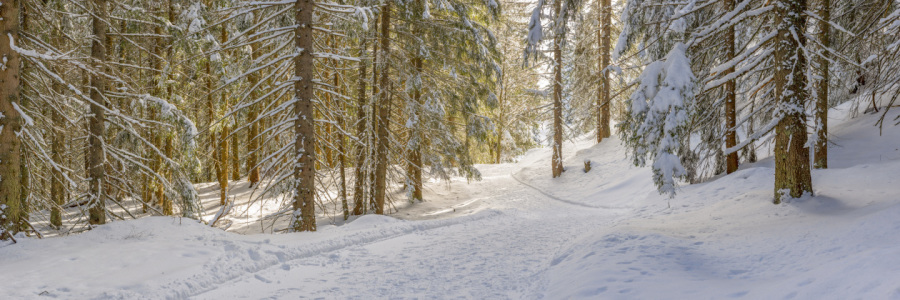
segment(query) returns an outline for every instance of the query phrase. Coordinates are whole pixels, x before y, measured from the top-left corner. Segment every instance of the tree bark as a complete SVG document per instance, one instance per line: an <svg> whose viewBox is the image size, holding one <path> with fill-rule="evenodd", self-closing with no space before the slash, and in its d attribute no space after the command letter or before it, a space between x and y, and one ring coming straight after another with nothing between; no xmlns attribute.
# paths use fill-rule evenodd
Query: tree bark
<svg viewBox="0 0 900 300"><path fill-rule="evenodd" d="M610 0L600 0L600 19L601 29L599 33L599 38L600 64L599 68L600 82L600 90L598 96L598 117L597 142L600 143L603 139L611 136L610 121L610 105L611 83L609 79L610 54L611 46L611 5Z"/></svg>
<svg viewBox="0 0 900 300"><path fill-rule="evenodd" d="M366 104L367 100L366 93L366 82L367 66L365 60L362 58L367 51L366 38L362 36L360 44L360 56L358 86L357 97L358 95L356 128L357 134L355 170L354 203L352 215L361 215L365 213L365 180L366 176L365 167L365 161L367 149L367 144L363 142L368 131L366 124Z"/></svg>
<svg viewBox="0 0 900 300"><path fill-rule="evenodd" d="M312 52L313 54L313 38L312 25L314 4L313 0L296 0L295 5L295 20L298 25L295 31L295 44L298 54L294 59L295 75L295 96L294 113L296 117L294 126L295 130L294 152L296 161L293 168L294 178L294 197L293 201L294 215L292 226L295 231L316 231L315 206L315 178L316 146L313 103L314 89L313 82L314 70Z"/></svg>
<svg viewBox="0 0 900 300"><path fill-rule="evenodd" d="M228 125L226 121L222 128L216 147L216 168L217 178L220 188L220 205L225 205L227 200L227 194L229 186L228 173L229 175L229 163L230 159L229 154L229 142L228 137L230 134L230 125ZM220 43L225 44L228 39L227 28L223 25L221 29ZM230 107L225 90L220 92L220 103L226 107ZM220 53L220 62L222 56Z"/></svg>
<svg viewBox="0 0 900 300"><path fill-rule="evenodd" d="M368 126L371 131L367 136L369 144L368 154L370 168L367 173L367 184L368 206L367 211L374 211L376 206L375 195L375 178L376 174L375 170L377 145L378 142L376 133L377 129L378 113L378 105L376 102L378 98L378 75L379 77L378 54L379 44L377 36L373 38L373 50L372 79L372 96L369 103L369 112L370 116ZM379 22L376 21L376 30L377 32Z"/></svg>
<svg viewBox="0 0 900 300"><path fill-rule="evenodd" d="M822 78L817 81L816 87L817 91L816 113L817 129L817 138L815 146L813 166L817 169L824 169L828 167L828 132L829 81L830 77L829 70L830 63L828 59L828 48L831 47L830 31L831 9L831 0L820 0L818 15L823 19L818 21L818 36L819 42L823 45L821 56L818 57L818 75Z"/></svg>
<svg viewBox="0 0 900 300"><path fill-rule="evenodd" d="M210 163L206 164L206 173L208 178L213 173L213 170L218 177L218 171L219 167L218 162L217 136L215 131L213 129L213 125L215 121L215 102L213 92L214 88L212 68L212 61L208 58L205 66L206 78L206 89L207 93L206 98L207 122L206 127L209 131L209 135L208 140L209 146L208 150L212 155ZM219 180L217 176L215 180ZM211 180L210 177L206 180Z"/></svg>
<svg viewBox="0 0 900 300"><path fill-rule="evenodd" d="M15 106L19 106L20 72L21 57L11 47L11 42L18 42L19 8L19 0L3 1L0 11L0 54L6 61L0 69L0 117L0 160L0 212L0 233L5 229L8 231L9 237L18 231L22 208L19 199L21 193L19 180L22 175L20 166L22 143L16 133L22 131L22 118ZM6 235L1 234L0 239L7 239Z"/></svg>
<svg viewBox="0 0 900 300"><path fill-rule="evenodd" d="M260 75L261 70L248 75L248 79L250 87L250 98L251 104L248 108L247 120L250 122L247 136L248 144L248 148L246 165L248 172L248 180L251 186L255 186L260 180L259 168L257 167L258 159L258 153L260 149L259 122L259 109L260 105L251 103L258 100L259 94L259 87L258 87ZM258 43L251 43L251 59L255 62L260 55ZM255 30L247 34L251 35L254 34Z"/></svg>
<svg viewBox="0 0 900 300"><path fill-rule="evenodd" d="M807 97L805 72L807 67L806 57L798 52L801 47L805 46L805 37L798 33L799 42L791 32L804 33L806 21L803 16L806 9L806 0L779 0L775 5L776 26L775 61L776 66L775 75L777 107L776 116L781 117L776 129L774 156L775 162L775 203L779 204L784 197L798 198L804 194L812 192L812 186L809 161L809 149L805 146L807 142L805 103Z"/></svg>
<svg viewBox="0 0 900 300"><path fill-rule="evenodd" d="M217 150L218 155L217 157L218 161L217 166L217 177L220 187L220 205L226 205L227 197L229 186L229 179L228 181L230 156L229 147L229 139L228 137L231 133L230 125L224 125L218 141ZM222 99L223 103L227 106L227 103L223 92Z"/></svg>
<svg viewBox="0 0 900 300"><path fill-rule="evenodd" d="M241 175L240 170L241 160L240 162L239 136L236 132L232 132L230 144L231 152L230 156L231 160L231 178L234 182L240 180Z"/></svg>
<svg viewBox="0 0 900 300"><path fill-rule="evenodd" d="M344 220L349 219L350 211L347 196L346 163L347 165L346 144L346 137L343 130L346 126L345 118L346 108L345 102L340 101L339 108L338 119L337 121L338 125L342 130L337 134L338 142L339 169L340 173L340 195ZM336 71L333 77L333 83L335 87L341 87L339 74ZM340 88L340 93L343 94L343 88Z"/></svg>
<svg viewBox="0 0 900 300"><path fill-rule="evenodd" d="M51 184L50 188L51 200L55 206L51 207L50 225L58 229L62 224L62 212L59 206L65 204L65 190L61 171L54 168L51 173ZM51 108L54 125L52 132L52 136L51 157L54 162L58 163L63 162L63 134L60 129L66 125L62 123L62 116L53 108ZM54 84L55 90L59 93L63 93L63 88L57 83Z"/></svg>
<svg viewBox="0 0 900 300"><path fill-rule="evenodd" d="M382 10L381 46L382 50L382 67L380 68L381 76L379 90L380 105L378 105L377 140L375 177L375 214L384 214L384 207L386 195L386 181L388 162L389 131L388 131L390 115L389 78L389 67L388 66L390 54L389 42L390 26L390 3L386 3Z"/></svg>
<svg viewBox="0 0 900 300"><path fill-rule="evenodd" d="M64 176L62 169L52 168L51 169L50 200L56 205L51 207L50 226L59 230L62 224L62 211L60 207L66 203L66 195L65 184L63 181ZM57 163L62 163L64 159L65 146L64 145L64 129L66 126L63 117L56 108L50 108L53 126L49 134L51 134L51 159ZM66 93L65 87L60 83L54 81L53 86L55 93L61 97ZM54 44L62 48L64 39L60 38L56 38ZM62 68L54 68L58 75L62 73ZM55 32L58 36L62 36L60 31Z"/></svg>
<svg viewBox="0 0 900 300"><path fill-rule="evenodd" d="M736 125L736 79L730 79L724 84L725 91L726 143L726 148L731 148L737 146ZM726 36L725 60L729 61L735 57L735 35L734 26L729 26L725 32ZM727 155L726 160L726 173L730 174L737 171L739 163L738 154L736 151ZM734 0L726 0L726 11L730 11L734 9ZM734 66L725 71L728 75L735 72Z"/></svg>
<svg viewBox="0 0 900 300"><path fill-rule="evenodd" d="M495 164L500 164L502 156L502 143L504 130L506 108L504 105L506 104L506 89L507 79L505 65L501 68L500 81L500 90L498 100L499 113L497 122L498 126L497 131L497 138L494 151L495 157Z"/></svg>
<svg viewBox="0 0 900 300"><path fill-rule="evenodd" d="M553 178L559 177L564 170L562 160L562 102L562 88L561 84L562 78L562 58L561 45L564 37L560 34L558 21L555 22L553 47L554 63L553 101L553 145L552 143L553 152L551 161ZM560 14L561 4L561 0L556 0L554 3L554 17L558 18Z"/></svg>
<svg viewBox="0 0 900 300"><path fill-rule="evenodd" d="M106 224L106 209L105 204L106 192L105 155L103 147L103 139L105 135L105 112L103 108L106 104L103 94L106 90L106 78L94 72L91 76L90 109L89 126L90 130L89 143L89 173L90 177L89 184L89 224ZM105 72L107 29L107 0L92 0L93 12L92 22L94 39L92 40L91 57L95 69Z"/></svg>
<svg viewBox="0 0 900 300"><path fill-rule="evenodd" d="M413 100L416 106L415 110L418 118L414 128L410 134L412 140L414 138L413 147L410 151L409 159L410 163L408 174L411 179L411 201L423 201L423 196L422 192L423 188L422 169L422 155L421 144L423 143L421 129L422 112L421 108L423 105L421 97L421 92L420 87L414 91ZM422 76L423 64L421 57L417 56L413 62L418 76Z"/></svg>
<svg viewBox="0 0 900 300"><path fill-rule="evenodd" d="M413 92L413 99L414 111L416 115L416 121L413 128L410 129L409 137L411 149L408 152L408 158L409 164L407 172L407 176L410 180L409 185L411 202L423 201L423 195L422 190L423 186L422 173L422 149L421 145L423 141L422 130L422 86L421 82L423 69L423 59L418 51L414 53L413 64L419 83L415 88ZM415 28L413 30L415 35L421 35L417 24L414 24ZM423 8L421 0L416 0L416 4L417 8Z"/></svg>

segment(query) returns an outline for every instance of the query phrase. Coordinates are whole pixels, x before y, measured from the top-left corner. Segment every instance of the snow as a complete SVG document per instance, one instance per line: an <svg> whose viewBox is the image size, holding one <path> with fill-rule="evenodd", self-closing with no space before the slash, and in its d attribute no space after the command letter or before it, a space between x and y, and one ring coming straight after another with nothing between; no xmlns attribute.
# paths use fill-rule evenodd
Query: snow
<svg viewBox="0 0 900 300"><path fill-rule="evenodd" d="M630 97L631 103L628 122L622 126L627 135L626 139L637 164L643 167L647 158L652 159L654 178L660 193L666 193L671 197L675 195L677 184L676 180L685 176L686 172L677 154L682 146L680 142L686 138L689 120L688 113L693 102L695 87L694 83L696 79L692 72L684 43L677 43L664 60L656 61L647 66L638 79L640 84Z"/></svg>
<svg viewBox="0 0 900 300"><path fill-rule="evenodd" d="M44 239L18 238L19 244L0 246L0 294L9 299L56 298L183 299L283 298L373 299L394 298L552 299L846 299L851 298L900 299L900 177L900 129L886 127L882 136L874 125L880 114L849 118L849 104L831 111L830 169L812 171L816 195L778 205L772 204L773 159L742 165L738 172L700 184L682 186L674 200L657 193L649 168L635 168L615 136L596 146L592 137L580 137L564 144L567 171L557 179L549 177L550 148L532 149L516 163L478 166L484 180L467 184L465 179L426 183L425 203L399 203L389 216L367 215L342 222L320 216L318 233L259 234L258 217L275 208L247 209L246 200L251 191L244 182L233 182L234 212L222 218L233 223L228 232L186 218L152 217L107 224L81 234ZM197 186L208 219L218 210L218 187L211 184ZM592 170L586 174L581 168L585 160L592 161ZM898 116L900 110L892 110L888 118Z"/></svg>

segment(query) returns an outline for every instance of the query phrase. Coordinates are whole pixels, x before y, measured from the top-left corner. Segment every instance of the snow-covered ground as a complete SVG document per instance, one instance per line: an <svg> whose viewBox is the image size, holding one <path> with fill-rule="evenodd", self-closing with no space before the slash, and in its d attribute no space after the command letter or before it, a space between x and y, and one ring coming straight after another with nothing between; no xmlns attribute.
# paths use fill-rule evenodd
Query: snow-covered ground
<svg viewBox="0 0 900 300"><path fill-rule="evenodd" d="M343 223L320 222L319 232L242 235L207 226L188 219L153 217L108 224L79 235L42 239L22 239L18 245L0 247L0 298L129 299L193 298L197 299L270 298L372 299L391 298L548 299L584 298L589 299L900 299L900 129L889 126L881 137L876 127L877 115L848 119L845 106L833 110L830 170L812 171L816 195L779 205L772 205L774 169L770 158L741 168L738 172L701 184L684 186L672 201L656 193L648 170L631 166L616 138L596 146L589 137L566 144L566 172L558 179L549 178L549 149L533 149L519 163L479 166L485 180L468 183L464 180L429 184L425 203L400 206L392 216L368 215ZM229 229L250 233L254 221L245 215L246 221ZM213 187L205 187L203 196L213 202L219 192ZM581 171L585 159L594 162L589 174Z"/></svg>

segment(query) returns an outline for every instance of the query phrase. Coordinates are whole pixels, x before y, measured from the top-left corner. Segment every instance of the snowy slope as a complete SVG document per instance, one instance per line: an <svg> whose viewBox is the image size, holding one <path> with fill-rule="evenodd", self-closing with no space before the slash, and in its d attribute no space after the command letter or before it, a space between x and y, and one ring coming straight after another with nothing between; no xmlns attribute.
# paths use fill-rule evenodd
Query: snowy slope
<svg viewBox="0 0 900 300"><path fill-rule="evenodd" d="M426 203L402 204L392 216L365 216L333 225L325 215L317 233L241 235L206 226L187 219L157 217L107 224L83 234L45 239L23 239L13 246L0 246L0 298L125 299L344 298L595 299L840 299L855 298L900 299L900 129L888 128L881 137L872 125L878 119L872 115L848 120L840 110L834 111L831 169L813 172L816 196L776 206L771 203L774 170L770 159L742 167L737 173L705 183L683 187L671 202L656 193L647 169L632 167L617 139L595 146L589 137L565 144L567 172L557 179L549 178L549 149L533 149L518 164L480 165L484 181L467 183L464 179L427 184ZM257 209L251 213L231 219L234 231L253 232L258 223L250 217L272 209ZM203 196L213 203L219 191L206 186ZM590 173L581 171L586 158L594 163ZM247 193L240 183L233 193Z"/></svg>
<svg viewBox="0 0 900 300"><path fill-rule="evenodd" d="M747 166L734 174L706 183L684 187L669 209L648 202L664 202L653 196L644 199L647 203L626 220L586 235L557 254L549 274L549 288L544 295L554 298L718 299L746 297L752 299L900 299L900 177L900 129L888 128L881 137L874 126L878 116L867 116L846 121L847 104L833 111L837 125L833 133L829 170L813 170L813 178L816 195L777 206L772 204L774 171L771 159Z"/></svg>

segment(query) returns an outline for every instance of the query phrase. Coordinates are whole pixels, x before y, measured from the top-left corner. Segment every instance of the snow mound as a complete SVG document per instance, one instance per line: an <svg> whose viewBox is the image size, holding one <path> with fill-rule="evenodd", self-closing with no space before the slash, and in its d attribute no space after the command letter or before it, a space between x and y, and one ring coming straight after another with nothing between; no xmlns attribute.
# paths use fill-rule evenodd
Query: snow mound
<svg viewBox="0 0 900 300"><path fill-rule="evenodd" d="M558 178L552 178L548 171L550 164L549 156L537 151L528 153L525 157L543 155L541 159L525 159L530 163L512 175L517 180L562 201L584 206L599 208L630 208L634 206L634 199L642 199L657 193L651 177L650 169L633 167L625 154L625 149L617 137L608 138L603 143L597 144L593 136L584 136L567 148L581 149L565 157L564 166L566 171ZM589 160L591 164L591 171L584 173L584 165Z"/></svg>
<svg viewBox="0 0 900 300"><path fill-rule="evenodd" d="M352 228L376 228L382 225L395 224L393 223L403 222L403 221L389 216L379 215L363 215L350 222L343 227Z"/></svg>

